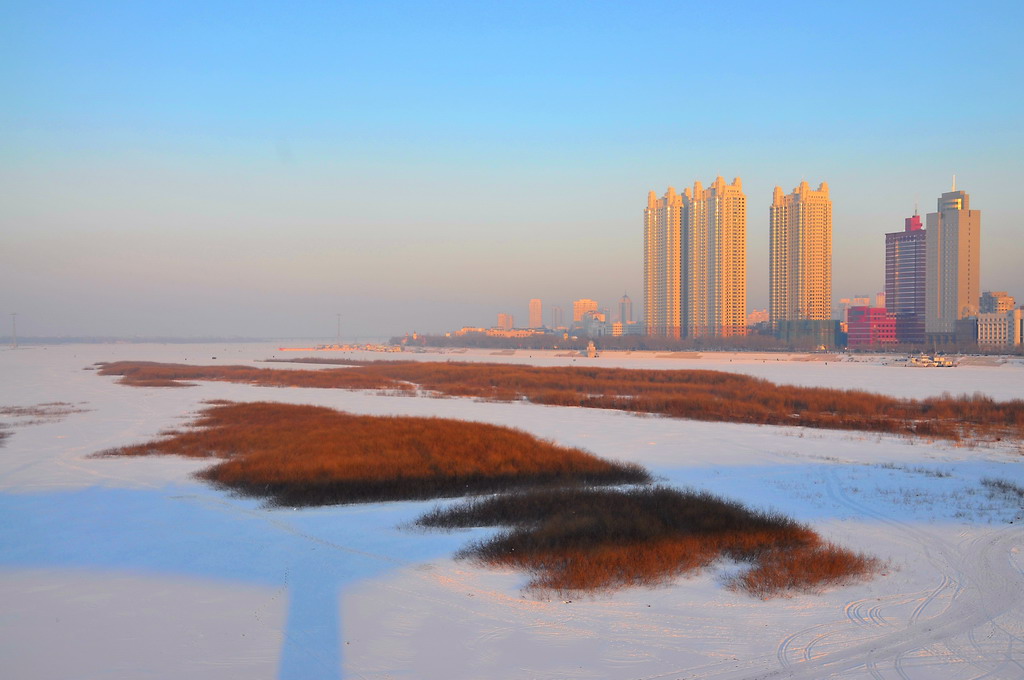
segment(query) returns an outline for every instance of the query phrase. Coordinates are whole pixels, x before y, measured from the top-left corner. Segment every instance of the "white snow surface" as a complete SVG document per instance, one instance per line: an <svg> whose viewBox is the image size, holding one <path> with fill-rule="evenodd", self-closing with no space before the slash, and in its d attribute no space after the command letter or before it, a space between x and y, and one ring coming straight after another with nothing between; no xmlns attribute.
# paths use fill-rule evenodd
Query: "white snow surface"
<svg viewBox="0 0 1024 680"><path fill-rule="evenodd" d="M991 495L980 480L990 477L1024 485L1020 444L970 446L858 433L700 422L573 408L387 395L371 392L202 383L190 388L131 388L90 370L96 361L141 360L254 365L263 359L304 356L268 345L124 345L56 345L0 350L0 407L65 402L78 411L51 420L0 415L10 437L0 442L0 672L9 678L606 678L610 679L697 678L732 680L759 678L1024 678L1024 509L1019 498ZM763 601L725 588L723 577L740 567L727 564L665 585L566 599L525 592L523 573L479 568L451 557L461 546L492 531L422 532L403 527L435 504L410 502L278 510L210 488L190 476L209 462L163 457L125 459L89 457L104 449L147 440L190 419L210 399L320 404L356 413L442 416L508 425L609 458L639 462L670 485L698 488L793 516L837 543L884 559L884 572L866 581ZM865 389L908 397L980 392L999 399L1024 398L1024 366L1018 358L945 370L889 366L885 357L808 361L806 356L723 354L668 359L654 353L608 353L596 359L520 351L510 356L472 352L423 354L319 353L330 358L484 361L737 371L783 383Z"/></svg>

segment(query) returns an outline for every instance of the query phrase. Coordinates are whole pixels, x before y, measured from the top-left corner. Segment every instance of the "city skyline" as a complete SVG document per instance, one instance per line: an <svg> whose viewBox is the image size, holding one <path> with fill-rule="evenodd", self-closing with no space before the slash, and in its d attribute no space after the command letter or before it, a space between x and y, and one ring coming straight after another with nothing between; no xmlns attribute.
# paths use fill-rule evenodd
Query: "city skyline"
<svg viewBox="0 0 1024 680"><path fill-rule="evenodd" d="M748 206L746 309L767 308L769 234L765 222L773 186L827 177L834 206L833 289L838 297L873 292L885 286L878 241L921 201L930 201L955 172L985 212L981 289L1024 292L1019 231L1024 212L1015 191L1024 180L1023 94L1007 84L1024 80L1024 49L1016 36L1024 11L1017 3L981 3L968 8L940 3L738 5L729 22L709 22L681 43L673 21L650 21L679 14L675 4L653 2L614 6L567 2L555 7L396 3L338 7L286 7L256 2L246 6L71 3L59 9L23 3L0 8L1 77L8 105L0 111L0 317L18 313L18 332L27 336L335 336L338 312L344 337L439 331L466 323L489 325L506 308L527 319L522 301L534 297L565 303L587 295L612 308L624 289L634 293L639 311L643 277L636 197L651 189L703 177L742 177ZM966 84L955 107L927 106L927 99L953 82ZM670 74L691 63L701 63L681 85ZM700 107L692 106L692 89L711 93ZM781 88L779 79L796 74L800 84Z"/></svg>
<svg viewBox="0 0 1024 680"><path fill-rule="evenodd" d="M770 210L769 308L763 311L775 336L788 340L818 337L825 346L833 344L849 319L849 343L857 346L900 343L921 344L927 339L942 344L966 340L967 328L957 329L957 321L973 318L976 338L1006 337L1004 314L1014 308L1014 297L1003 290L980 293L981 211L970 209L970 194L957 188L955 175L952 189L937 199L937 212L926 215L931 229L926 231L918 211L904 220L904 231L885 233L885 290L877 293L872 307L869 295L834 300L831 288L832 205L827 181L814 190L804 180L789 195L776 185ZM754 322L742 307L731 325L709 323L723 307L722 298L742 298L729 292L744 290L746 205L740 177L727 186L720 175L705 191L699 180L679 194L670 185L661 199L650 190L643 216L644 242L644 319L639 332L647 336L677 338L725 337L748 334ZM598 301L583 299L574 301L574 323L599 309ZM585 335L625 333L622 323L612 332L610 314L604 308L598 319L609 324L599 329L581 328ZM624 323L632 318L631 302L624 292L616 319ZM531 320L540 318L540 299L530 299L531 328L541 328ZM992 318L979 318L979 312L991 313Z"/></svg>

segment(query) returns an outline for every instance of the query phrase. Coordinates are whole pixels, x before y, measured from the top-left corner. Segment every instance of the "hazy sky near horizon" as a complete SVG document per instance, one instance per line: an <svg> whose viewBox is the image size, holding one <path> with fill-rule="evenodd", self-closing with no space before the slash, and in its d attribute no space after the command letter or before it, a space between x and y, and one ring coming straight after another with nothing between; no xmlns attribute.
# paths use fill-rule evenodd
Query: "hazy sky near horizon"
<svg viewBox="0 0 1024 680"><path fill-rule="evenodd" d="M982 288L1024 296L1024 112L1024 5L1018 2L701 3L635 2L474 2L333 3L192 2L4 3L0 17L0 336L9 334L9 314L17 311L19 335L333 336L340 312L345 337L441 331L467 324L493 325L497 312L511 312L525 326L528 298L565 306L584 296L612 308L624 290L642 306L642 212L648 191L741 176L748 199L748 307L767 306L768 207L774 185L829 182L834 211L834 298L882 290L885 232L901 229L917 200L924 215L954 175L982 217Z"/></svg>

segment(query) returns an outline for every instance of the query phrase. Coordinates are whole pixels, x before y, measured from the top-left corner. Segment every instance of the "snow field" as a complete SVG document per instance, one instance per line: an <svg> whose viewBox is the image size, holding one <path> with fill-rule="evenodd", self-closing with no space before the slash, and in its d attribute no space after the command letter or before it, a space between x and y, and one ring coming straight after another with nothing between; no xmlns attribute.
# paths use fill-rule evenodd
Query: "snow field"
<svg viewBox="0 0 1024 680"><path fill-rule="evenodd" d="M0 659L19 678L113 677L590 678L1024 678L1024 510L1006 499L989 497L982 478L1024 482L1019 448L970 447L857 433L697 422L589 410L322 390L204 383L192 388L127 388L85 369L94 362L128 359L198 363L251 363L278 353L266 346L120 345L39 347L0 352L0 406L66 401L86 410L37 425L6 418L13 434L0 448L0 587L6 604L0 617ZM886 573L863 583L764 602L723 589L722 574L738 567L730 564L658 588L627 590L570 601L523 592L524 574L483 569L450 558L460 546L487 531L421 532L400 528L434 503L399 503L307 509L266 509L251 499L233 498L190 479L206 463L169 458L94 459L94 451L149 439L188 420L205 399L266 400L324 405L357 413L443 416L508 425L606 457L639 462L670 484L705 489L756 507L773 508L809 523L827 538L887 560ZM984 391L999 399L1024 397L1024 368L1018 363L950 369L907 369L867 362L775 362L744 355L667 360L633 356L597 358L598 365L736 370L786 383L868 387L903 396ZM518 352L512 357L481 353L414 355L417 359L571 363L570 358ZM363 352L360 358L409 358Z"/></svg>

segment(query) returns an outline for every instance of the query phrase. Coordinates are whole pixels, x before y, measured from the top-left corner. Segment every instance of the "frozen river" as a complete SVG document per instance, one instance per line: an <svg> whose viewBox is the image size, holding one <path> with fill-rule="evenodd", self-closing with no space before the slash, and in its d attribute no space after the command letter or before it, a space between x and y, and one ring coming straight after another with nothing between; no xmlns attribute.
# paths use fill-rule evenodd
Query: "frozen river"
<svg viewBox="0 0 1024 680"><path fill-rule="evenodd" d="M0 445L0 653L6 678L610 678L1024 678L1024 511L1019 500L990 496L981 480L994 477L1024 485L1020 447L971 447L856 433L686 421L575 408L380 395L376 393L204 383L191 388L129 388L89 370L95 362L131 359L229 365L294 356L269 345L65 345L0 351L0 408L66 403L54 417L0 416L10 435ZM401 528L434 504L411 502L304 509L272 509L216 491L190 477L208 463L170 458L96 459L90 453L143 440L184 423L209 399L264 400L324 405L357 413L443 416L507 425L605 457L639 462L672 485L702 488L759 507L775 508L808 523L827 538L886 560L885 574L863 583L763 602L725 589L721 577L736 565L724 565L659 588L625 590L569 602L526 594L522 573L479 569L450 556L483 531L424 533ZM998 399L1024 398L1024 365L1020 361L942 369L900 368L868 356L853 361L789 355L705 354L698 358L660 358L656 353L606 354L596 359L521 351L509 356L480 351L461 354L320 354L331 358L457 360L736 371L782 383L863 389L910 397L980 392Z"/></svg>

